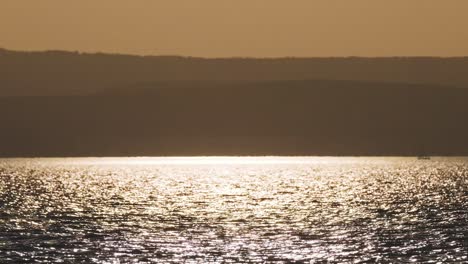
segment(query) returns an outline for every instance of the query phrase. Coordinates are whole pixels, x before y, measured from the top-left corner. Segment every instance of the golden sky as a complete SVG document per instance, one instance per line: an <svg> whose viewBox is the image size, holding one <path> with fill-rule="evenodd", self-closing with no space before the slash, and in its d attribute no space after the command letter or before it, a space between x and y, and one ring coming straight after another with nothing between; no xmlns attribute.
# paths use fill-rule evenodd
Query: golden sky
<svg viewBox="0 0 468 264"><path fill-rule="evenodd" d="M100 51L148 55L184 55L210 57L251 56L260 57L304 56L453 56L468 55L468 0L81 0L77 1L55 0L0 0L0 47L18 50L44 50L48 49L75 50L90 52Z"/></svg>

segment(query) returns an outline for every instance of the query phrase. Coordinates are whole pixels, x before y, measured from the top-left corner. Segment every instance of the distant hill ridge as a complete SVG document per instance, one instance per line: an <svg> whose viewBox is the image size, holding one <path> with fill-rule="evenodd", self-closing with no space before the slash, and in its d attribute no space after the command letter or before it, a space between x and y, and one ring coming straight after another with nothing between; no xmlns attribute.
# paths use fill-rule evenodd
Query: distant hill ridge
<svg viewBox="0 0 468 264"><path fill-rule="evenodd" d="M348 58L212 59L173 57L150 57L104 54L86 54L59 51L41 52L19 52L0 50L0 156L136 156L251 155L468 155L468 82L468 58Z"/></svg>
<svg viewBox="0 0 468 264"><path fill-rule="evenodd" d="M150 85L133 90L124 89L124 94L118 92L94 96L0 97L0 156L154 156L231 155L347 155L468 155L468 124L465 120L468 115L468 89L462 88L447 89L422 85L407 86L387 84L376 88L374 83L326 82L298 82L286 86L275 82L252 86L195 86L158 87Z"/></svg>
<svg viewBox="0 0 468 264"><path fill-rule="evenodd" d="M132 87L149 83L190 82L194 81L215 82L259 82L309 80L318 80L339 81L337 80L430 85L468 88L468 57L445 58L433 57L404 57L370 58L355 57L339 58L221 58L215 59L173 56L140 56L98 53L94 54L62 51L25 52L0 49L0 96L94 95L117 87Z"/></svg>

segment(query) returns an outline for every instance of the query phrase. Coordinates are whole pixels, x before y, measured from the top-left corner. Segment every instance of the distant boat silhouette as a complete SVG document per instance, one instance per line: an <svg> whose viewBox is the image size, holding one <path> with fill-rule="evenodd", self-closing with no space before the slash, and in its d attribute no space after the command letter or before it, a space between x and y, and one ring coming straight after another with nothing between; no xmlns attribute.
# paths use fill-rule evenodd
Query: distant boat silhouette
<svg viewBox="0 0 468 264"><path fill-rule="evenodd" d="M418 153L420 154L417 157L418 160L430 160L431 158L429 154L428 156L428 150L427 152L426 144L422 144L420 147Z"/></svg>

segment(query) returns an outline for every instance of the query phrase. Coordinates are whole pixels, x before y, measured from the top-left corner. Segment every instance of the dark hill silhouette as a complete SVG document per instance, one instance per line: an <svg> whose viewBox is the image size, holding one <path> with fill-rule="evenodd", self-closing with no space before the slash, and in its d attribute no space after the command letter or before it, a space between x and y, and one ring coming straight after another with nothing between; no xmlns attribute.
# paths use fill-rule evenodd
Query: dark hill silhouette
<svg viewBox="0 0 468 264"><path fill-rule="evenodd" d="M183 81L267 81L290 80L345 80L404 83L468 87L468 58L432 58L428 57L412 58L399 57L389 58L291 58L265 59L243 58L208 59L171 56L137 56L106 54L84 54L76 52L53 51L41 52L24 52L0 50L0 96L14 95L19 96L86 95L95 94L116 87L129 87L143 83Z"/></svg>
<svg viewBox="0 0 468 264"><path fill-rule="evenodd" d="M468 115L468 89L436 85L362 81L277 80L259 81L170 81L148 82L141 80L137 83L117 83L98 89L90 89L94 96L46 96L0 97L0 156L52 156L193 155L438 155L468 155L468 124L465 120ZM75 56L65 53L60 56ZM128 71L132 74L131 66Z"/></svg>

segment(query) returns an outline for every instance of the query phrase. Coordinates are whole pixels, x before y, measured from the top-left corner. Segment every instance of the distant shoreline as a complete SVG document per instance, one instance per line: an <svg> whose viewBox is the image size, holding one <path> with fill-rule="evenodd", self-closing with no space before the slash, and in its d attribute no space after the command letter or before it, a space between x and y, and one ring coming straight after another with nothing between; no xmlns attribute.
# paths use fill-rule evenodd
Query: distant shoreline
<svg viewBox="0 0 468 264"><path fill-rule="evenodd" d="M444 59L418 58L368 59L357 58L343 59L226 59L222 60L173 57L154 57L83 55L66 52L0 52L0 156L170 156L223 155L308 155L373 156L468 155L468 123L464 121L468 115L468 58Z"/></svg>
<svg viewBox="0 0 468 264"><path fill-rule="evenodd" d="M4 48L0 47L0 55L3 53L48 53L63 54L86 55L97 55L130 57L151 58L180 58L195 59L218 60L244 59L259 60L265 60L304 59L378 59L404 59L413 58L444 59L458 59L456 58L464 59L468 58L468 55L452 56L417 55L413 56L409 55L373 56L357 56L353 55L345 56L265 56L267 57L243 56L196 56L180 54L143 54L119 52L93 51L70 50L60 49L38 49L24 50Z"/></svg>

